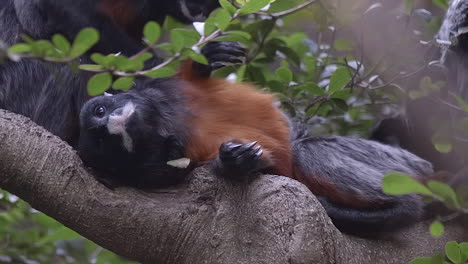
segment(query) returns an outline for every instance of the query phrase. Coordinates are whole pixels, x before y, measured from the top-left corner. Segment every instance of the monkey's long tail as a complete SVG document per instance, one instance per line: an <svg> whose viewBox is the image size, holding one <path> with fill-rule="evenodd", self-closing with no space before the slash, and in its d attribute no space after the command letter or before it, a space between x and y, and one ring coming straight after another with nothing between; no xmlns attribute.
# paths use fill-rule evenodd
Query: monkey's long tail
<svg viewBox="0 0 468 264"><path fill-rule="evenodd" d="M292 142L293 158L296 179L303 183L317 196L335 225L343 232L361 235L383 231L390 231L413 223L423 218L424 212L424 203L418 195L391 196L383 193L381 184L384 175L395 171L414 176L432 175L433 171L430 163L402 149L378 143L373 141L350 137L330 136L328 137L309 137L297 138Z"/></svg>

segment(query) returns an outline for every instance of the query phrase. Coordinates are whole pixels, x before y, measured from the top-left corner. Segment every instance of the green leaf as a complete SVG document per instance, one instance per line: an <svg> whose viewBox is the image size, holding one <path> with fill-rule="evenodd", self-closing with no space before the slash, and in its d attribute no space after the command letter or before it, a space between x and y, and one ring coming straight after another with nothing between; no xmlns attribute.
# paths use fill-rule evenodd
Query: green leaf
<svg viewBox="0 0 468 264"><path fill-rule="evenodd" d="M46 56L55 57L54 53L56 54L57 52L55 48L51 42L46 40L40 40L33 42L31 45L31 53L38 56Z"/></svg>
<svg viewBox="0 0 468 264"><path fill-rule="evenodd" d="M383 181L383 192L387 194L396 195L402 195L406 194L415 193L426 195L432 195L432 192L422 184L417 181L411 177L397 172L393 172L395 173L390 173L384 176Z"/></svg>
<svg viewBox="0 0 468 264"><path fill-rule="evenodd" d="M155 44L158 40L161 34L161 28L159 24L153 21L149 21L145 26L143 32L145 38L145 42L147 45L151 45Z"/></svg>
<svg viewBox="0 0 468 264"><path fill-rule="evenodd" d="M337 98L331 98L330 101L333 107L338 109L344 112L348 111L349 108L345 100Z"/></svg>
<svg viewBox="0 0 468 264"><path fill-rule="evenodd" d="M170 31L171 38L171 42L175 51L178 52L183 51L181 50L185 47L190 47L197 43L197 42L199 38L199 34L194 30L178 29L174 29Z"/></svg>
<svg viewBox="0 0 468 264"><path fill-rule="evenodd" d="M288 68L284 67L279 67L275 72L275 73L279 80L287 84L289 84L293 79L293 75L292 71Z"/></svg>
<svg viewBox="0 0 468 264"><path fill-rule="evenodd" d="M303 90L304 91L305 91L311 95L324 95L325 93L324 89L318 86L316 83L312 82L307 82L298 86L298 88Z"/></svg>
<svg viewBox="0 0 468 264"><path fill-rule="evenodd" d="M269 89L271 92L278 93L284 93L285 89L285 85L281 82L276 80L269 80L266 85Z"/></svg>
<svg viewBox="0 0 468 264"><path fill-rule="evenodd" d="M230 3L229 1L225 0L219 0L220 6L224 9L229 12L230 15L234 14L236 12L237 8Z"/></svg>
<svg viewBox="0 0 468 264"><path fill-rule="evenodd" d="M348 68L338 68L332 75L330 79L329 89L328 91L329 93L333 93L344 88L349 82L351 80L351 76Z"/></svg>
<svg viewBox="0 0 468 264"><path fill-rule="evenodd" d="M92 28L86 28L82 30L81 30L75 38L73 44L69 53L69 57L74 58L78 57L82 55L86 52L94 45L99 41L99 32L96 30Z"/></svg>
<svg viewBox="0 0 468 264"><path fill-rule="evenodd" d="M456 264L460 264L462 263L462 259L461 250L459 247L457 242L453 241L449 242L448 241L445 247L445 251L446 255L450 260Z"/></svg>
<svg viewBox="0 0 468 264"><path fill-rule="evenodd" d="M438 237L442 236L444 232L444 225L439 221L436 221L432 222L429 229L432 236L437 238Z"/></svg>
<svg viewBox="0 0 468 264"><path fill-rule="evenodd" d="M144 64L147 60L151 59L154 55L153 54L148 52L145 52L136 57L131 59L131 61L135 62L140 63L144 66Z"/></svg>
<svg viewBox="0 0 468 264"><path fill-rule="evenodd" d="M352 93L350 88L347 89L343 89L335 92L331 95L332 98L336 98L344 100L348 99Z"/></svg>
<svg viewBox="0 0 468 264"><path fill-rule="evenodd" d="M104 72L106 73L100 73L95 75L88 81L87 88L88 94L91 96L96 96L104 93L111 86L112 82L112 76L110 73Z"/></svg>
<svg viewBox="0 0 468 264"><path fill-rule="evenodd" d="M64 36L59 34L55 34L52 38L52 41L55 46L64 53L67 55L71 48L71 44L70 43Z"/></svg>
<svg viewBox="0 0 468 264"><path fill-rule="evenodd" d="M176 72L174 69L166 67L162 68L150 71L148 73L144 74L145 76L153 78L161 78L168 77L172 76L176 74Z"/></svg>
<svg viewBox="0 0 468 264"><path fill-rule="evenodd" d="M466 262L468 259L468 243L466 242L462 242L464 243L460 243L459 246L460 249L462 254L462 262Z"/></svg>
<svg viewBox="0 0 468 264"><path fill-rule="evenodd" d="M204 55L196 52L193 50L188 48L183 50L182 54L186 55L192 59L193 61L206 65L208 65L208 61Z"/></svg>
<svg viewBox="0 0 468 264"><path fill-rule="evenodd" d="M31 46L28 44L22 43L18 43L20 44L16 44L8 48L8 52L13 53L26 53L31 51Z"/></svg>
<svg viewBox="0 0 468 264"><path fill-rule="evenodd" d="M241 65L237 71L237 81L239 81L239 82L243 80L245 76L247 68L247 65L243 64L244 65Z"/></svg>
<svg viewBox="0 0 468 264"><path fill-rule="evenodd" d="M64 226L62 226L56 229L51 233L47 235L38 241L37 243L39 246L44 244L46 243L58 241L63 240L69 240L78 238L82 237L79 234L72 230Z"/></svg>
<svg viewBox="0 0 468 264"><path fill-rule="evenodd" d="M434 146L438 152L444 153L448 153L452 151L453 147L452 148L452 144L448 143L434 143Z"/></svg>
<svg viewBox="0 0 468 264"><path fill-rule="evenodd" d="M454 206L458 208L459 204L456 197L455 191L448 185L444 183L436 181L430 181L426 184L432 192L434 194L443 199L445 203L450 206Z"/></svg>
<svg viewBox="0 0 468 264"><path fill-rule="evenodd" d="M112 84L112 88L116 90L120 90L127 91L131 88L132 88L135 78L136 77L120 77Z"/></svg>
<svg viewBox="0 0 468 264"><path fill-rule="evenodd" d="M88 70L92 71L93 70L98 70L103 69L105 68L101 65L91 64L81 64L83 65L79 65L79 69L87 71Z"/></svg>
<svg viewBox="0 0 468 264"><path fill-rule="evenodd" d="M253 13L258 11L268 5L271 1L272 0L251 0L247 2L246 2L241 8L239 12L240 15L244 15Z"/></svg>
<svg viewBox="0 0 468 264"><path fill-rule="evenodd" d="M213 24L222 31L226 30L226 28L230 25L231 19L229 12L223 9L219 11L216 14L213 18Z"/></svg>

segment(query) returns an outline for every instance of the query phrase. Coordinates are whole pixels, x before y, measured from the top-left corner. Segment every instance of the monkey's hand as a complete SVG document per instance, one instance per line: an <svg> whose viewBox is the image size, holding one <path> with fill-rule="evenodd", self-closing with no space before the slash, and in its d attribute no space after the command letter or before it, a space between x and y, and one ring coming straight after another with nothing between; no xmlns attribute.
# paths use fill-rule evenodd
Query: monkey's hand
<svg viewBox="0 0 468 264"><path fill-rule="evenodd" d="M206 65L194 62L193 66L198 76L207 78L211 76L212 71L223 67L237 64L241 64L245 63L246 57L246 49L237 42L209 42L202 48L201 53L206 57L208 61L208 65Z"/></svg>
<svg viewBox="0 0 468 264"><path fill-rule="evenodd" d="M245 144L241 144L229 141L222 144L220 147L218 156L214 162L214 169L217 174L224 177L233 178L240 178L250 174L263 168L265 163L262 159L263 150L256 142L252 142Z"/></svg>

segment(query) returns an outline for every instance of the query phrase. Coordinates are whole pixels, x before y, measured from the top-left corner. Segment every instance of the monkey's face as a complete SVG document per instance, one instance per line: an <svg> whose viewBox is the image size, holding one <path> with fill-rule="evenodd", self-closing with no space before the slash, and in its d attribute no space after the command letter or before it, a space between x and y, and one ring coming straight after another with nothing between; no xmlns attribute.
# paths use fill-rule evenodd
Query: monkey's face
<svg viewBox="0 0 468 264"><path fill-rule="evenodd" d="M151 176L154 182L158 181L160 176L166 176L170 171L166 162L184 157L183 135L174 128L181 128L177 123L177 116L174 109L177 102L176 98L167 96L159 90L150 88L143 91L132 91L109 96L101 96L91 99L83 106L80 116L80 126L79 153L84 162L98 171L103 176L134 183L135 186L143 182L142 178Z"/></svg>
<svg viewBox="0 0 468 264"><path fill-rule="evenodd" d="M138 126L138 114L135 104L130 96L123 94L112 96L100 96L92 99L83 106L80 116L80 125L81 129L80 134L79 147L80 155L87 164L98 169L103 168L111 173L120 171L123 166L130 166L134 163L135 147L137 135L131 134L128 128L132 122Z"/></svg>

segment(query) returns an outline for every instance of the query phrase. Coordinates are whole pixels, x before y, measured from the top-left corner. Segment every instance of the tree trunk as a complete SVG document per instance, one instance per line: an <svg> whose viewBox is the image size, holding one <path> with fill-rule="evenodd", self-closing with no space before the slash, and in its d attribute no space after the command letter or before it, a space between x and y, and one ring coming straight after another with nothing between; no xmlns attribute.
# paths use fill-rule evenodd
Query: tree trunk
<svg viewBox="0 0 468 264"><path fill-rule="evenodd" d="M98 182L84 166L74 150L70 146L24 117L0 110L0 187L20 197L37 209L56 219L94 242L123 256L145 263L192 263L264 263L268 264L281 263L405 263L417 256L428 256L443 248L446 241L468 239L466 229L456 223L446 226L446 233L442 238L434 239L428 235L428 223L422 223L380 240L370 240L343 235L335 228L319 203L305 186L287 177L265 175L254 177L245 183L233 182L215 177L205 168L197 168L184 184L172 188L147 191L124 187L110 189Z"/></svg>

